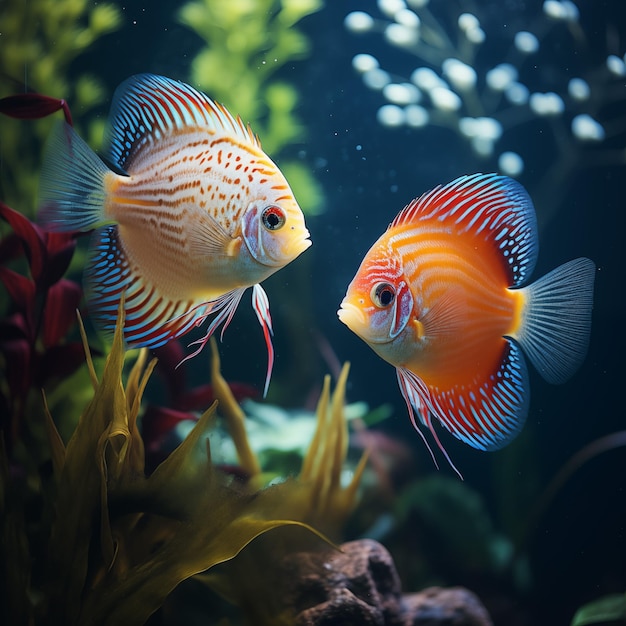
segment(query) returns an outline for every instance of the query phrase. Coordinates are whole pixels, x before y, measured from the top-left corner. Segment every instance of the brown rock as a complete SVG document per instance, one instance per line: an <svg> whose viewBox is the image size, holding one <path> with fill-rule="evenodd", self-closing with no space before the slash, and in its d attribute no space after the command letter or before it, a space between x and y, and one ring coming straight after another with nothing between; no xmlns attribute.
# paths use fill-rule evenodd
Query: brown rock
<svg viewBox="0 0 626 626"><path fill-rule="evenodd" d="M382 545L372 540L362 540L343 544L340 551L332 551L321 554L313 553L302 553L291 556L285 564L285 570L288 574L288 596L297 613L297 624L302 626L344 624L383 625L400 623L392 620L392 616L397 616L400 608L400 581L390 555Z"/></svg>
<svg viewBox="0 0 626 626"><path fill-rule="evenodd" d="M463 588L442 589L432 588L419 593L402 596L400 581L393 561L388 551L376 541L365 539L342 544L340 551L298 553L288 557L283 564L285 603L296 612L296 626L491 626L491 621L486 611L476 596Z"/></svg>
<svg viewBox="0 0 626 626"><path fill-rule="evenodd" d="M485 608L475 594L462 587L449 588L431 587L418 593L406 594L402 601L404 618L403 626L492 626L492 621Z"/></svg>

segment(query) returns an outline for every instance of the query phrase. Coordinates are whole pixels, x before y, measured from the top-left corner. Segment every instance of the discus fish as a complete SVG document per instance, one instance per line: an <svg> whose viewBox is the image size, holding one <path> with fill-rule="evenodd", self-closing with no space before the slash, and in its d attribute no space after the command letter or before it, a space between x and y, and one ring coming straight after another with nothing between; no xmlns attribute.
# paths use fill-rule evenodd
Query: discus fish
<svg viewBox="0 0 626 626"><path fill-rule="evenodd" d="M109 334L114 329L120 300L124 297L125 319L124 336L128 344L155 348L181 336L215 313L193 356L201 350L220 324L224 333L246 288L252 287L253 306L264 333L268 354L265 393L269 384L273 362L272 329L268 297L259 283L298 257L311 243L301 210L280 170L261 149L260 142L251 129L221 106L187 84L159 76L144 73L127 79L114 93L104 159L113 166L108 168L67 123L56 128L49 142L42 169L40 222L52 231L88 231L93 230L85 276L87 304L97 326Z"/></svg>
<svg viewBox="0 0 626 626"><path fill-rule="evenodd" d="M570 377L583 361L589 341L595 267L592 261L582 257L564 264L533 283L527 284L538 257L538 239L536 217L532 202L522 185L507 177L490 173L461 177L420 196L405 207L366 254L338 311L339 318L383 359L396 367L398 383L412 422L426 444L436 465L435 457L417 423L415 411L453 469L461 476L437 437L431 417L436 418L453 436L479 450L496 450L509 443L521 430L529 409L529 379L521 347L541 375L550 383L561 383Z"/></svg>

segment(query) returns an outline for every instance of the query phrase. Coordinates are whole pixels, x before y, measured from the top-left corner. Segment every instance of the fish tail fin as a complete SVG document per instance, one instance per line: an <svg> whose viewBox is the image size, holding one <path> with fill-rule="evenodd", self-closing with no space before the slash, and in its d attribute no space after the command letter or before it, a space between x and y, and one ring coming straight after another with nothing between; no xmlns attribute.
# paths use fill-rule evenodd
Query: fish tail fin
<svg viewBox="0 0 626 626"><path fill-rule="evenodd" d="M574 374L585 358L589 341L595 272L595 265L590 259L581 257L558 267L530 285L524 287L526 299L521 328L515 336L535 367L546 381L555 384L564 382Z"/></svg>
<svg viewBox="0 0 626 626"><path fill-rule="evenodd" d="M66 122L55 127L47 143L41 175L39 192L40 206L38 217L40 223L48 230L63 232L87 231L105 223L105 175L111 171L78 134Z"/></svg>

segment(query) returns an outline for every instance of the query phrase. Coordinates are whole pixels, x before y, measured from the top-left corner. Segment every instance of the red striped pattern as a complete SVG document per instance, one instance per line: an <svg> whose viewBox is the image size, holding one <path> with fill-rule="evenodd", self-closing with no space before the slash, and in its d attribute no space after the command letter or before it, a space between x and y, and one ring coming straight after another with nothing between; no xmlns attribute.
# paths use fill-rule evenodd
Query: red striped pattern
<svg viewBox="0 0 626 626"><path fill-rule="evenodd" d="M528 403L526 367L520 349L507 338L516 335L522 321L525 292L509 288L526 282L535 264L537 243L534 209L524 190L515 181L493 175L477 175L460 178L445 186L436 188L410 203L392 222L387 230L368 252L348 290L340 317L386 360L396 366L401 390L415 425L414 411L433 434L438 445L442 449L431 422L431 415L458 438L479 449L493 449L501 446L516 435L526 416ZM413 310L406 314L397 337L390 335L391 315L398 315L395 302L386 308L371 300L376 284L388 283L394 286L397 300L404 282L410 286ZM365 315L361 318L356 312L357 308Z"/></svg>
<svg viewBox="0 0 626 626"><path fill-rule="evenodd" d="M253 255L244 242L242 222L252 205L280 205L291 227L276 235L287 249L292 239L299 241L308 236L300 210L282 173L263 151L251 129L221 106L188 85L154 75L142 75L130 78L117 89L111 113L112 125L108 140L110 157L129 176L107 175L104 214L116 227L99 232L94 241L94 253L87 273L91 308L104 330L111 330L121 294L125 292L126 312L125 337L130 343L154 347L183 334L204 320L207 315L228 307L229 314L219 318L227 325L244 289L258 283L293 258L271 258L271 265Z"/></svg>

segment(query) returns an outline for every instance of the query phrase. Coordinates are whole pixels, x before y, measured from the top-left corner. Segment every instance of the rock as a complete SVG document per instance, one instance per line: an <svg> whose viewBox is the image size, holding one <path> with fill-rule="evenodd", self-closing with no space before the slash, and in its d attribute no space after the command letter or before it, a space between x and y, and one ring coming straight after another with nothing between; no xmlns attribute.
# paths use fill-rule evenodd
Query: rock
<svg viewBox="0 0 626 626"><path fill-rule="evenodd" d="M419 593L403 595L399 578L390 553L375 540L365 539L342 544L340 551L298 553L290 555L283 563L285 602L296 614L296 626L491 626L492 623L486 610L474 594L463 588L431 588Z"/></svg>
<svg viewBox="0 0 626 626"><path fill-rule="evenodd" d="M492 626L492 621L487 611L475 594L462 587L449 588L431 587L418 593L406 594L402 600L404 619L403 626Z"/></svg>
<svg viewBox="0 0 626 626"><path fill-rule="evenodd" d="M382 545L372 540L361 540L343 544L340 551L335 550L321 554L313 553L301 553L290 556L285 566L289 574L287 583L292 606L296 609L298 626L353 624L380 626L399 623L389 620L400 611L401 590L399 578L390 555Z"/></svg>

